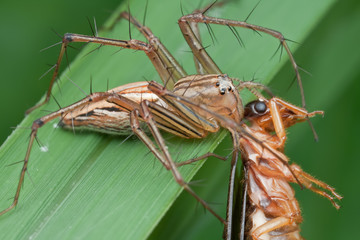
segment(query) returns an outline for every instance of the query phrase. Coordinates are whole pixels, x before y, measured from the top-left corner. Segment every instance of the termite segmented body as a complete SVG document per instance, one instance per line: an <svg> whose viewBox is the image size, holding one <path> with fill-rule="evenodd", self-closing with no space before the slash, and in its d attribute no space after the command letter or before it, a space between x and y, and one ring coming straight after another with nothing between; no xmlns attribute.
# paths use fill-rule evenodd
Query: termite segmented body
<svg viewBox="0 0 360 240"><path fill-rule="evenodd" d="M286 137L286 128L323 112L321 111L308 112L304 109L295 106L275 97L268 100L262 97L258 100L250 103L245 107L244 118L250 122L250 126L242 122L240 123L223 112L221 108L209 109L205 104L199 103L195 100L177 95L163 88L156 83L150 83L149 89L170 105L174 103L181 104L191 109L191 112L202 113L198 118L204 116L229 130L233 139L233 154L231 168L227 218L224 237L228 239L252 239L256 240L265 239L301 239L299 225L302 221L301 211L289 182L296 183L329 199L336 208L340 208L335 199L341 200L342 198L332 187L323 182L316 179L304 171L296 164L289 165L289 159L283 154ZM234 203L234 185L236 168L238 156L238 152L241 152L245 175L246 199L247 207L244 207L241 219L233 219ZM240 222L240 227L234 227L234 221ZM240 229L239 236L234 229Z"/></svg>
<svg viewBox="0 0 360 240"><path fill-rule="evenodd" d="M297 107L277 98L273 98L269 100L263 99L254 101L248 104L245 109L245 118L250 122L250 126L243 124L243 128L254 137L257 141L245 135L241 136L239 146L244 167L245 181L244 204L241 221L237 220L237 224L242 221L241 226L233 227L240 230L239 236L231 236L236 239L254 239L258 240L271 239L291 239L298 240L303 239L300 234L300 230L299 225L302 221L301 211L293 190L289 183L298 183L316 193L328 198L338 210L340 206L333 200L342 198L334 189L325 183L316 179L309 174L303 171L298 165L294 164L289 165L287 157L283 154L286 137L285 129L293 125L317 114L324 114L320 111L317 111L309 113L305 110Z"/></svg>

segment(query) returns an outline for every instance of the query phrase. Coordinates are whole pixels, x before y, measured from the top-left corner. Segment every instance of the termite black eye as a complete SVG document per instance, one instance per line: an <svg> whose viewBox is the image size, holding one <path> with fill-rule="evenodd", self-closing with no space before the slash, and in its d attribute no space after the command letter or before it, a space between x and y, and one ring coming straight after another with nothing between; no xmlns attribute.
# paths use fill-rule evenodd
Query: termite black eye
<svg viewBox="0 0 360 240"><path fill-rule="evenodd" d="M260 101L258 103L257 101L254 107L255 111L260 114L263 114L267 109L267 107L265 103Z"/></svg>
<svg viewBox="0 0 360 240"><path fill-rule="evenodd" d="M244 109L244 114L245 118L258 117L263 115L268 111L267 106L264 102L257 100L252 102L251 102L246 105Z"/></svg>

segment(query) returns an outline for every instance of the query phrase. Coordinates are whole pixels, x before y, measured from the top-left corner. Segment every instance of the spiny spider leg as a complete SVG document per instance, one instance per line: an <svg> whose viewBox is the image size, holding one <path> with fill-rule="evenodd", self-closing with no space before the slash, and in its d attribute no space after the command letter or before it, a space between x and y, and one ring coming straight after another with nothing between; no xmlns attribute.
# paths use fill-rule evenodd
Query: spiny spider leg
<svg viewBox="0 0 360 240"><path fill-rule="evenodd" d="M49 101L51 95L51 91L56 79L58 75L59 70L64 54L69 43L75 42L96 43L103 45L120 47L125 48L136 50L144 51L154 66L163 82L167 82L172 77L168 71L166 66L164 66L156 51L153 46L144 42L137 40L133 39L129 40L118 40L112 39L93 36L89 36L78 34L68 33L64 35L62 42L60 53L56 62L54 72L52 76L46 96L45 100L42 102L27 110L26 113L27 114ZM169 82L168 85L173 86L174 82Z"/></svg>
<svg viewBox="0 0 360 240"><path fill-rule="evenodd" d="M73 112L77 115L83 116L82 111L88 112L88 107L92 110L96 107L102 106L103 110L110 108L117 108L119 112L126 112L130 114L130 120L128 116L122 116L123 119L117 119L118 123L125 121L130 121L124 125L118 127L126 128L128 124L138 136L161 162L165 168L171 171L177 183L197 199L200 203L220 220L224 223L224 220L212 210L208 204L197 195L194 192L183 179L177 167L192 163L205 158L211 155L223 160L225 159L210 153L205 154L195 159L191 159L177 165L172 159L157 126L169 132L174 131L171 129L177 129L177 135L187 138L195 138L204 137L206 134L203 129L199 128L181 117L172 110L171 111L161 106L162 104L159 100L156 95L149 92L140 98L131 99L131 93L137 94L138 92L145 93L147 90L147 82L141 83L134 83L119 87L107 92L101 92L93 93L87 97L69 106L49 114L34 121L31 129L32 129L28 146L13 203L7 208L0 212L0 216L6 213L17 205L28 164L33 143L39 129L47 123L56 118L60 117L62 124L75 124L72 122L78 118L70 116ZM145 122L149 127L156 141L157 146L152 141L141 128L139 121ZM103 119L104 123L113 128L115 123L108 123L108 119ZM90 124L91 118L95 116L87 115L87 124ZM106 102L113 105L106 105ZM159 145L160 150L156 147Z"/></svg>
<svg viewBox="0 0 360 240"><path fill-rule="evenodd" d="M126 12L121 16L130 20L149 41L149 44L138 40L120 40L76 34L65 34L59 55L45 101L30 109L31 111L48 101L53 85L57 76L62 59L67 47L70 42L79 42L94 43L144 51L151 61L165 84L165 89L172 90L175 96L184 96L200 106L209 106L206 110L200 108L194 111L178 101L166 102L170 105L164 107L146 100L134 101L115 92L96 93L70 106L48 115L34 122L22 172L13 204L2 212L0 214L7 212L17 204L21 187L30 155L30 150L37 133L37 129L47 122L57 117L63 117L72 112L83 108L91 102L107 102L116 105L122 111L130 112L130 119L129 123L135 132L167 169L171 171L177 182L191 194L207 209L215 215L218 219L224 223L223 219L212 210L204 200L197 196L183 179L170 155L158 128L163 129L178 136L192 138L203 138L210 132L215 132L219 130L221 124L232 132L237 131L243 133L242 129L239 130L239 125L232 128L231 124L240 124L243 117L243 108L241 99L231 79L225 74L221 74L220 70L201 45L197 27L198 21L192 20L188 16L205 16L201 12L184 16L178 21L184 36L192 50L198 64L201 68L197 67L199 73L208 73L201 75L193 75L187 76L185 72L163 45L156 39L150 30L140 24ZM160 149L160 152L156 146L142 130L139 124L139 120L144 121L151 131L157 145ZM234 26L241 26L238 21L234 21L237 25L230 22L221 22L222 19L208 18L208 23L216 23L212 20L216 19L218 24ZM259 27L249 27L245 27L265 32L270 30ZM221 119L216 117L212 111L220 115ZM194 33L188 22L192 22ZM284 47L288 49L285 41L283 41ZM238 145L234 139L234 147ZM161 100L167 100L158 95ZM243 84L247 88L251 85ZM239 152L235 149L234 153ZM222 120L226 121L224 125Z"/></svg>
<svg viewBox="0 0 360 240"><path fill-rule="evenodd" d="M301 94L302 100L302 105L305 109L305 100L301 77L299 73L299 68L286 42L286 39L280 32L266 28L256 25L250 24L246 22L219 18L211 17L205 15L201 12L196 13L190 14L184 16L179 19L178 23L185 39L192 50L194 55L205 69L207 73L215 73L220 74L221 70L207 53L200 41L199 41L191 27L191 23L195 22L196 23L215 24L228 26L233 27L241 27L268 34L278 39L286 51L290 59L292 65L296 74L297 79Z"/></svg>
<svg viewBox="0 0 360 240"><path fill-rule="evenodd" d="M147 26L144 26L136 19L127 12L122 12L119 17L129 20L141 33L148 41L151 46L155 49L159 57L168 70L171 75L173 82L177 82L180 79L188 75L182 67L167 49L161 42L152 32ZM173 90L172 89L167 86L169 90Z"/></svg>

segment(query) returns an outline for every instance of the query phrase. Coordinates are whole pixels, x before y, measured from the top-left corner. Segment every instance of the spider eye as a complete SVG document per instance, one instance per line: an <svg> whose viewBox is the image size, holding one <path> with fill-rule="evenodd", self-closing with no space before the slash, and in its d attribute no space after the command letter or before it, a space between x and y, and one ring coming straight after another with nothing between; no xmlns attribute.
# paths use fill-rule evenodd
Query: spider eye
<svg viewBox="0 0 360 240"><path fill-rule="evenodd" d="M220 86L220 83L218 82L217 81L216 86Z"/></svg>
<svg viewBox="0 0 360 240"><path fill-rule="evenodd" d="M262 114L267 110L267 107L265 103L260 101L259 101L255 103L254 108L254 109L257 113Z"/></svg>
<svg viewBox="0 0 360 240"><path fill-rule="evenodd" d="M228 91L231 91L233 89L230 87L229 86Z"/></svg>

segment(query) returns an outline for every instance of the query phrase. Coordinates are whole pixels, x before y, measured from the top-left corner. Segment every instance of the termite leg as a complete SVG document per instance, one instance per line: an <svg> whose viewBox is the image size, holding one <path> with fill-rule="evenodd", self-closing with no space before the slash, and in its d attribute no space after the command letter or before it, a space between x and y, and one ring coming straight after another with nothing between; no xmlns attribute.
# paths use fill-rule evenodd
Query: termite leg
<svg viewBox="0 0 360 240"><path fill-rule="evenodd" d="M341 200L343 197L335 191L335 189L327 184L315 178L309 174L303 171L298 165L292 163L291 167L293 171L299 179L302 184L307 188L316 193L323 196L331 201L331 202L336 209L338 209L341 207L334 201L336 197L336 199ZM333 194L331 195L321 189L317 188L312 185L315 184L320 187L327 190Z"/></svg>
<svg viewBox="0 0 360 240"><path fill-rule="evenodd" d="M201 12L197 13L186 15L182 17L178 20L178 23L185 39L192 50L193 53L201 64L205 69L209 73L216 73L220 75L221 71L219 68L207 53L194 33L191 28L189 23L193 22L209 24L213 24L224 25L230 27L240 27L268 34L278 39L286 51L289 57L297 78L302 98L302 106L305 107L305 100L303 88L298 66L287 44L284 36L280 32L259 26L247 23L247 22L224 19L219 18L209 17L205 15Z"/></svg>
<svg viewBox="0 0 360 240"><path fill-rule="evenodd" d="M286 131L283 124L282 116L280 116L280 112L278 108L278 105L276 101L273 101L273 97L269 102L270 113L271 115L275 130L275 132L277 136L279 141L278 144L279 147L283 147L285 145L286 137L287 139L286 132Z"/></svg>
<svg viewBox="0 0 360 240"><path fill-rule="evenodd" d="M276 217L278 218L271 219L271 220L256 228L251 234L254 240L258 240L261 235L265 234L280 228L283 227L288 226L294 223L295 220L290 218L282 217Z"/></svg>
<svg viewBox="0 0 360 240"><path fill-rule="evenodd" d="M322 111L318 111L308 112L303 108L298 107L287 102L279 98L274 97L269 101L273 101L277 103L282 105L288 109L294 112L295 113L297 118L301 119L301 118L305 119L307 117L313 117L317 114L324 115L324 112Z"/></svg>
<svg viewBox="0 0 360 240"><path fill-rule="evenodd" d="M291 125L295 122L303 121L307 120L313 132L315 139L317 139L317 135L309 119L317 114L325 115L323 111L314 111L309 113L304 109L293 105L281 99L274 97L269 100L270 104L269 103L271 115L273 120L276 133L278 135L280 142L279 141L280 146L284 146L286 139L286 135L285 128L289 127L288 126L284 126L283 123L282 118L279 114L278 104L283 105L286 109L290 110L295 113L293 119L293 121L287 121L287 124Z"/></svg>

